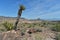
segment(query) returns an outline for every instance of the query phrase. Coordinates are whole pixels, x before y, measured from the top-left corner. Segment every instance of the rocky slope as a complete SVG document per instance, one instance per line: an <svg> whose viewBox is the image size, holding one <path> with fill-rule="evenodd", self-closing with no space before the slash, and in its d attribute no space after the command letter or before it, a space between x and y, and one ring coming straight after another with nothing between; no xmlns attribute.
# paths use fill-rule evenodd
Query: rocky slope
<svg viewBox="0 0 60 40"><path fill-rule="evenodd" d="M36 32L36 33L29 34L29 33L25 32L25 35L24 36L21 36L21 31L19 30L18 31L11 30L11 31L2 32L2 33L0 33L0 40L56 40L55 36L56 37L56 32L53 31L49 27L45 27L48 22L48 26L51 26L51 25L49 25L49 24L51 24L51 23L56 23L55 21L53 22L52 21L44 21L44 20L27 20L27 19L23 19L23 18L20 19L19 23L24 23L27 24L27 23L36 23L36 24L34 24L34 27L35 25L37 26L37 28L40 28L42 30L42 32ZM11 23L15 23L16 19L15 17L12 18L12 17L0 17L0 24L6 21ZM41 24L43 23L45 25L44 27L41 27L39 23L41 23ZM39 27L38 27L38 24L39 24ZM20 24L17 24L20 25ZM24 26L26 26L24 25ZM45 23L46 22L46 23ZM37 24L37 25L36 24ZM27 25L28 26L28 25ZM29 29L28 30L29 30Z"/></svg>

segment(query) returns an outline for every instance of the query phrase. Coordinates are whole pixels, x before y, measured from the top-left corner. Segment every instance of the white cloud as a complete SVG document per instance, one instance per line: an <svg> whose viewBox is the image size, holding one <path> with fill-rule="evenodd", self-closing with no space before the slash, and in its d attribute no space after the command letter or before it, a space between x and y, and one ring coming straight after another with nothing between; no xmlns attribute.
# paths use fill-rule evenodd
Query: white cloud
<svg viewBox="0 0 60 40"><path fill-rule="evenodd" d="M59 7L60 9L59 3L56 3L59 1L55 0L32 0L34 1L31 0L29 3L28 1L26 7L29 9L25 9L27 10L23 13L27 13L23 15L27 16L27 14L29 18L31 15L31 19L33 16L34 18L38 17L50 19L48 18L55 18L57 17L55 16L60 17L59 15L60 11L59 13ZM27 1L28 0L26 0L26 1ZM28 6L27 7L27 5L28 5ZM56 9L57 9L57 10L56 11Z"/></svg>

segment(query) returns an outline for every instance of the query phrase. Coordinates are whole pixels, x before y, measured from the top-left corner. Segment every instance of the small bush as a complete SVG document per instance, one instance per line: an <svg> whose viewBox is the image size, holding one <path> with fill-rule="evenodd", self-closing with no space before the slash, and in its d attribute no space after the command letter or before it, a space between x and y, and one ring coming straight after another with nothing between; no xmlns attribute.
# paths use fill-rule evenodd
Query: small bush
<svg viewBox="0 0 60 40"><path fill-rule="evenodd" d="M60 40L60 34L57 34L56 39L56 40Z"/></svg>
<svg viewBox="0 0 60 40"><path fill-rule="evenodd" d="M57 24L51 28L54 32L55 31L60 32L60 24Z"/></svg>
<svg viewBox="0 0 60 40"><path fill-rule="evenodd" d="M42 32L42 30L40 29L36 29L36 32Z"/></svg>
<svg viewBox="0 0 60 40"><path fill-rule="evenodd" d="M0 31L4 31L4 29L0 29Z"/></svg>
<svg viewBox="0 0 60 40"><path fill-rule="evenodd" d="M12 23L4 22L3 24L4 26L7 30L8 31L13 29L13 24Z"/></svg>

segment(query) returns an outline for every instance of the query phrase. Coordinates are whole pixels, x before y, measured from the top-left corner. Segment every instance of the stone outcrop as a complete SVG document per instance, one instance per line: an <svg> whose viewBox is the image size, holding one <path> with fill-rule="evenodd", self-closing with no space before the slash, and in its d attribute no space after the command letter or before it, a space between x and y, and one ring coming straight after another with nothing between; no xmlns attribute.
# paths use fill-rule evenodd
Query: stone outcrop
<svg viewBox="0 0 60 40"><path fill-rule="evenodd" d="M0 40L20 40L20 36L21 38L20 33L20 32L12 30L13 31L10 31L4 32L0 34Z"/></svg>

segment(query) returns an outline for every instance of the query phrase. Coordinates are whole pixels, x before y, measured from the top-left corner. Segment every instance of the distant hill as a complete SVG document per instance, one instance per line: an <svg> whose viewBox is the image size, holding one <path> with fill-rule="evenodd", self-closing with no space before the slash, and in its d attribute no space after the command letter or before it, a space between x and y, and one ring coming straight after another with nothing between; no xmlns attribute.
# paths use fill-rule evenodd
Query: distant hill
<svg viewBox="0 0 60 40"><path fill-rule="evenodd" d="M29 20L24 18L20 18L20 22L22 23L26 22L24 23L32 23L43 22L60 22L60 21L54 20L55 21L50 20L52 21L48 20L37 19L39 18L35 19L31 19ZM13 22L15 22L17 17L12 17L0 16L0 23L6 21L15 23Z"/></svg>
<svg viewBox="0 0 60 40"><path fill-rule="evenodd" d="M8 21L11 22L15 22L17 17L10 17L0 16L0 22ZM20 22L25 22L30 23L37 22L41 22L43 20L39 19L41 20L37 19L31 19L29 20L24 18L20 18Z"/></svg>

